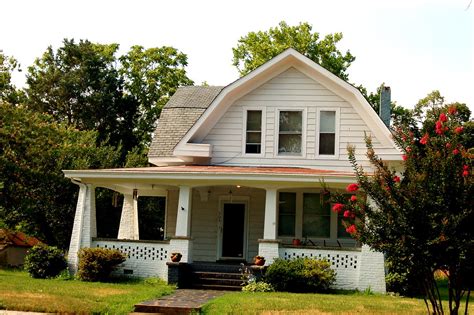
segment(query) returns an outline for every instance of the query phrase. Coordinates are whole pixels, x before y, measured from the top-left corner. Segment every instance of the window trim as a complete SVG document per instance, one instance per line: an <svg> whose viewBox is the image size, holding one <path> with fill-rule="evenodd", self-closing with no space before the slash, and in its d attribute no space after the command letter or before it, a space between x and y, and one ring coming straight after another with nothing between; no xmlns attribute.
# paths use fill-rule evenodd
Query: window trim
<svg viewBox="0 0 474 315"><path fill-rule="evenodd" d="M242 157L264 157L265 153L265 147L266 131L265 133L266 127L266 111L264 106L244 106L242 112L242 122L243 120L242 129ZM247 111L262 111L261 132L261 153L246 153L247 129Z"/></svg>
<svg viewBox="0 0 474 315"><path fill-rule="evenodd" d="M288 107L281 107L275 109L274 146L274 156L272 156L276 158L293 159L302 159L306 158L306 140L307 118L307 108L301 107L294 107L296 108ZM280 127L279 122L280 112L287 111L302 112L302 120L301 143L301 153L298 155L291 155L279 154L278 150L279 144L279 135Z"/></svg>
<svg viewBox="0 0 474 315"><path fill-rule="evenodd" d="M339 159L339 155L340 155L339 151L340 135L340 108L335 108L323 107L317 109L316 116L316 128L315 151L315 157L318 159ZM334 155L319 154L320 134L320 129L321 125L320 122L321 112L324 111L330 111L335 112L335 146Z"/></svg>

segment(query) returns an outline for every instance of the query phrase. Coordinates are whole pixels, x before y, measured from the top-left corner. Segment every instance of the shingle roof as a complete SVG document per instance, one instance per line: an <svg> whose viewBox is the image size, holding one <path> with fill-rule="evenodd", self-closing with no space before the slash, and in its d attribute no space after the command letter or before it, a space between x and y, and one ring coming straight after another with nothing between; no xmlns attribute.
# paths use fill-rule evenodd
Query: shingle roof
<svg viewBox="0 0 474 315"><path fill-rule="evenodd" d="M37 238L30 236L28 236L22 232L17 231L13 231L5 229L0 229L0 245L9 245L23 247L32 247L42 242L37 239Z"/></svg>
<svg viewBox="0 0 474 315"><path fill-rule="evenodd" d="M174 148L177 144L208 107L223 88L218 86L189 86L179 88L164 107L158 120L153 139L149 149L148 157L168 157L173 156L173 152Z"/></svg>

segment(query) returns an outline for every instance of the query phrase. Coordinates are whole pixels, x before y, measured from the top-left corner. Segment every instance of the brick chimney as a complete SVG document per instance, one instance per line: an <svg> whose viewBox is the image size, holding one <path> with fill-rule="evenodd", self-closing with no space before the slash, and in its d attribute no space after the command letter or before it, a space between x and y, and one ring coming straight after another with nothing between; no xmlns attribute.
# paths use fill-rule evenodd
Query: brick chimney
<svg viewBox="0 0 474 315"><path fill-rule="evenodd" d="M382 120L387 127L390 127L391 113L391 91L390 87L386 86L382 86L381 89L380 96L380 100L379 115Z"/></svg>

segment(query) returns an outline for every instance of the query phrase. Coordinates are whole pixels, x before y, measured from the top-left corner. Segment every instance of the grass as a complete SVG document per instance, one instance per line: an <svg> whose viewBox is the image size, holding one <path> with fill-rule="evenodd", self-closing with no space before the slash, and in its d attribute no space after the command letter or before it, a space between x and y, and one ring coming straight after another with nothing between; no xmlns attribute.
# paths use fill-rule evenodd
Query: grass
<svg viewBox="0 0 474 315"><path fill-rule="evenodd" d="M132 311L134 304L172 293L175 287L167 285L161 281L153 279L145 280L122 280L115 283L100 283L84 282L76 280L58 279L32 279L25 271L5 270L0 270L0 309L4 309L20 311L52 312L57 313L94 313L127 314Z"/></svg>
<svg viewBox="0 0 474 315"><path fill-rule="evenodd" d="M348 292L336 294L307 294L276 292L270 293L262 293L241 292L237 293L230 293L210 301L204 306L203 311L206 314L426 314L426 308L423 299L374 294L366 294L358 292ZM474 314L474 306L470 303L469 312ZM447 301L442 303L446 311L448 306Z"/></svg>

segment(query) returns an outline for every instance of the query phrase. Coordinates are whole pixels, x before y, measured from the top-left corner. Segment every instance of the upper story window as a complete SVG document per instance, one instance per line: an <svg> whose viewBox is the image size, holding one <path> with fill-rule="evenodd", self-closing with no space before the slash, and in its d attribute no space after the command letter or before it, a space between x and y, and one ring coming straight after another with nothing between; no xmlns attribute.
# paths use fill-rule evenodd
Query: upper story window
<svg viewBox="0 0 474 315"><path fill-rule="evenodd" d="M246 129L246 133L245 154L261 154L262 146L262 110L247 110Z"/></svg>
<svg viewBox="0 0 474 315"><path fill-rule="evenodd" d="M319 151L318 149L319 155L332 155L332 156L336 155L336 111L322 110L319 113Z"/></svg>
<svg viewBox="0 0 474 315"><path fill-rule="evenodd" d="M279 123L278 146L278 155L302 155L302 131L303 111L279 111Z"/></svg>

